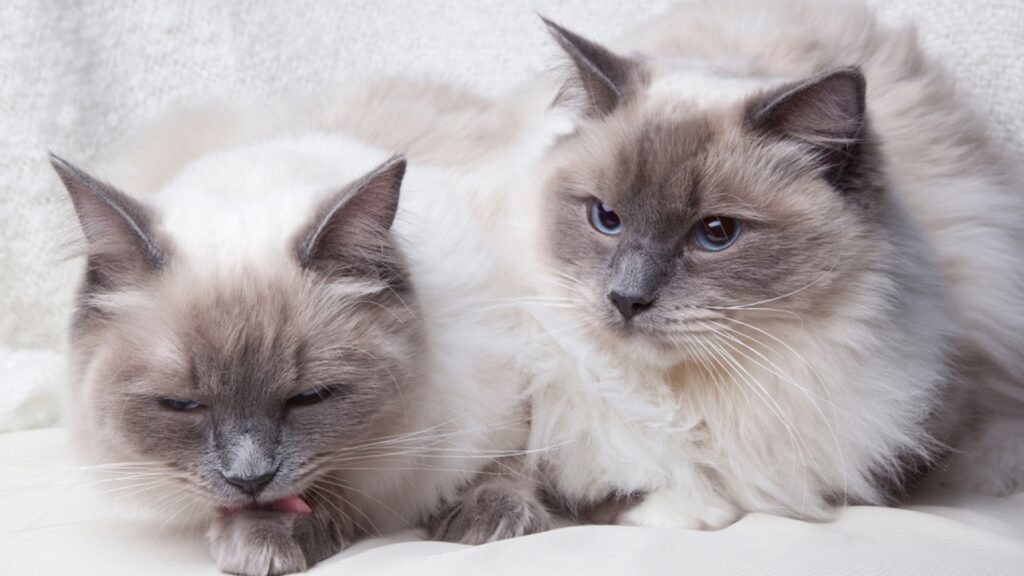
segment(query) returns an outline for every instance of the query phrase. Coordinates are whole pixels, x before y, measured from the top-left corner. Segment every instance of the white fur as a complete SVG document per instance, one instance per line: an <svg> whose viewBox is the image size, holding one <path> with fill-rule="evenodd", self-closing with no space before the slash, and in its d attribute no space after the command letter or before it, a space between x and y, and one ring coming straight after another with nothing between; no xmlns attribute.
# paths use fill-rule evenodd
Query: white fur
<svg viewBox="0 0 1024 576"><path fill-rule="evenodd" d="M512 363L505 311L495 304L483 281L490 276L493 263L484 250L482 236L470 216L469 193L461 190L457 178L443 171L411 165L404 178L399 211L392 229L407 260L430 351L421 381L405 386L404 409L406 442L395 445L392 456L371 461L376 470L352 471L346 477L353 487L348 500L364 515L355 519L362 526L383 532L415 526L437 511L496 457L519 452L525 444L527 432L520 377ZM224 148L210 151L210 138L174 142L186 150L165 161L187 166L149 199L161 215L160 232L169 236L182 270L201 276L211 271L228 278L243 271L250 278L300 272L292 252L296 236L313 215L320 201L381 164L391 154L344 135L311 135L260 141L244 130L219 134L212 138ZM138 174L173 172L159 153L140 152L132 158L132 170ZM83 388L91 389L87 373Z"/></svg>
<svg viewBox="0 0 1024 576"><path fill-rule="evenodd" d="M862 4L795 1L708 1L687 3L618 44L654 56L658 72L646 98L706 105L736 101L758 88L807 77L826 68L860 64L868 79L869 114L889 158L895 217L904 227L897 239L908 256L889 261L890 284L861 292L861 300L844 303L843 314L815 327L785 324L759 334L761 356L749 350L696 350L704 359L670 369L635 349L599 338L574 307L537 300L529 306L533 345L520 359L532 372L533 415L530 446L544 449L535 462L569 503L592 504L612 494L653 493L646 502L622 518L627 523L717 528L752 510L822 519L831 507L828 495L868 502L882 502L871 472L896 467L898 454L934 454L937 432L918 425L925 410L955 408L946 421L950 426L962 415L964 456L954 458L950 482L1001 494L1021 486L1024 455L1021 401L1024 396L1024 206L1021 182L989 147L970 112L953 95L939 68L921 59L912 30L881 28ZM506 255L532 298L572 295L540 244L542 176L532 155L514 150L499 168L507 174L530 173L512 192L503 210L490 210L488 229L509 231ZM950 382L962 388L942 406L939 394ZM960 395L991 399L956 407ZM532 129L552 134L565 130L540 125ZM1000 414L986 405L993 401L1007 408ZM949 370L954 361L964 380Z"/></svg>

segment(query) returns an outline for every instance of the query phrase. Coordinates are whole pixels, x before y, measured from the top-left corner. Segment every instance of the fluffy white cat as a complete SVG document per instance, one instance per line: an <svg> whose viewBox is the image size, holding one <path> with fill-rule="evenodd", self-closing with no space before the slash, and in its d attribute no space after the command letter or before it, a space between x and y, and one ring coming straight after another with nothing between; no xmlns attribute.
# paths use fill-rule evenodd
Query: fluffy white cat
<svg viewBox="0 0 1024 576"><path fill-rule="evenodd" d="M483 201L480 216L504 247L507 281L517 281L534 346L520 358L533 380L532 446L545 449L533 461L558 501L583 516L599 515L607 503L628 509L614 518L630 524L718 528L753 510L821 520L839 503L891 503L933 468L946 484L994 493L1016 490L1024 477L1024 199L1020 177L1004 160L939 66L922 54L912 29L881 26L862 3L718 0L685 3L619 42L618 54L549 22L553 35L568 55L571 71L552 111L543 116L536 107L554 94L543 87L517 94L502 113L516 119L524 135L504 159L483 169L523 175L501 201Z"/></svg>

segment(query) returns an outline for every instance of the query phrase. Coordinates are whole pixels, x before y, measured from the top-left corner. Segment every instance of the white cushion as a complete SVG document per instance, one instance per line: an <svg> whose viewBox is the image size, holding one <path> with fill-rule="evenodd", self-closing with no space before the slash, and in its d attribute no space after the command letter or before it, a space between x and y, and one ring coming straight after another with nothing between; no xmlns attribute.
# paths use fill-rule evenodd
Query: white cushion
<svg viewBox="0 0 1024 576"><path fill-rule="evenodd" d="M715 532L604 526L572 527L477 547L420 540L416 531L366 540L315 568L313 574L370 576L380 574L427 575L479 574L520 576L585 574L591 576L619 574L667 575L850 576L882 575L907 576L1024 575L1024 498L1023 494L1006 499L941 495L902 509L855 507L845 510L835 522L816 524L758 514L749 516L729 528ZM0 575L114 575L176 576L218 574L199 527L186 528L169 512L160 517L144 506L127 506L124 499L98 493L107 489L76 467L64 430L52 429L0 435Z"/></svg>

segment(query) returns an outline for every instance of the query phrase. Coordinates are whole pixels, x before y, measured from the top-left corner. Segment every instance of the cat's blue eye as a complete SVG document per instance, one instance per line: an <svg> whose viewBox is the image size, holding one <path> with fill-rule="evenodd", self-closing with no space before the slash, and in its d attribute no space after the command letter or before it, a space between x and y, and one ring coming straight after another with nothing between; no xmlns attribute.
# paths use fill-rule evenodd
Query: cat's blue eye
<svg viewBox="0 0 1024 576"><path fill-rule="evenodd" d="M158 402L164 407L175 411L188 412L196 410L203 407L203 405L195 401L190 400L168 399L162 399Z"/></svg>
<svg viewBox="0 0 1024 576"><path fill-rule="evenodd" d="M691 234L694 242L699 248L709 251L721 251L731 246L738 238L743 230L739 221L733 218L714 216L703 217L693 229Z"/></svg>
<svg viewBox="0 0 1024 576"><path fill-rule="evenodd" d="M335 393L335 388L330 386L325 387L320 387L307 390L295 395L288 399L287 404L294 406L302 406L316 404L325 400Z"/></svg>
<svg viewBox="0 0 1024 576"><path fill-rule="evenodd" d="M622 230L622 223L618 215L605 204L599 201L595 200L590 203L590 220L595 229L606 235L618 235Z"/></svg>

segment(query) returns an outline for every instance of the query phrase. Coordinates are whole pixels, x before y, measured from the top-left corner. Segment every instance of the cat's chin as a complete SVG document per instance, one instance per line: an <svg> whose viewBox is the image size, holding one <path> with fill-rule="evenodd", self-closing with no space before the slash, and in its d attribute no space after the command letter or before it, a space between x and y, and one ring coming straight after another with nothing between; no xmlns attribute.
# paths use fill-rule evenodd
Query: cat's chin
<svg viewBox="0 0 1024 576"><path fill-rule="evenodd" d="M666 370L688 360L688 356L684 350L670 340L647 332L641 328L631 325L616 324L598 329L595 335L602 348L618 357L627 365L658 370Z"/></svg>
<svg viewBox="0 0 1024 576"><path fill-rule="evenodd" d="M218 512L224 515L234 514L246 510L260 510L301 514L312 514L312 509L306 501L297 495L293 495L277 499L270 502L262 503L255 502L246 504L218 507Z"/></svg>

